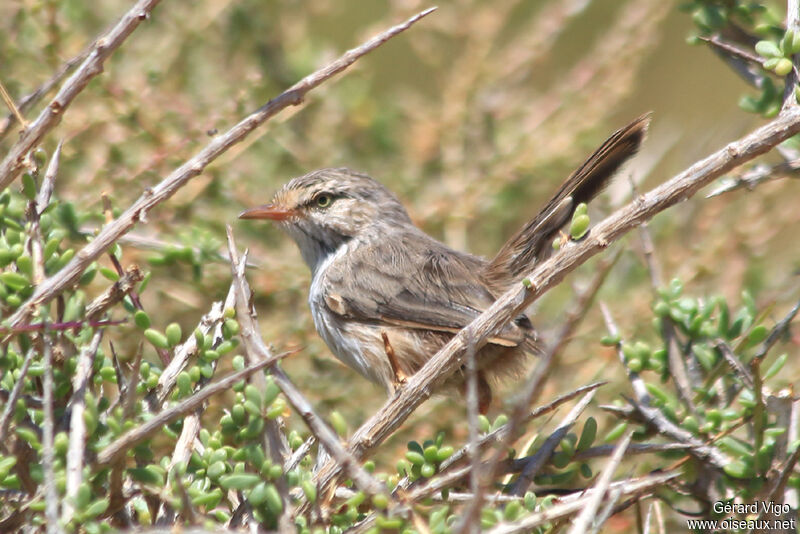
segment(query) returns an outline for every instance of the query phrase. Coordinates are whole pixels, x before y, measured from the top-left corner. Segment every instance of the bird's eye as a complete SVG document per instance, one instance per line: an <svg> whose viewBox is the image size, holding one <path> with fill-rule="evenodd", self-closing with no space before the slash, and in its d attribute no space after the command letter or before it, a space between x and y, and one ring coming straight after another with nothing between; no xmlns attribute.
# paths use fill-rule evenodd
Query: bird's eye
<svg viewBox="0 0 800 534"><path fill-rule="evenodd" d="M323 208L327 207L331 204L332 200L331 196L324 194L320 194L322 195L317 196L315 200L317 206Z"/></svg>

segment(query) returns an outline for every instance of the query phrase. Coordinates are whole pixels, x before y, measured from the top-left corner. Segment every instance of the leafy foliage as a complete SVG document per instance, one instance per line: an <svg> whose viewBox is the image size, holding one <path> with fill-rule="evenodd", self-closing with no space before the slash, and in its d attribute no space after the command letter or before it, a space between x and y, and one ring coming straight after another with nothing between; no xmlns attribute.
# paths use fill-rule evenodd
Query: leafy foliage
<svg viewBox="0 0 800 534"><path fill-rule="evenodd" d="M329 50L352 45L351 35L317 34L312 21L291 8L245 0L218 13L215 5L167 8L141 38L118 52L107 75L86 88L86 105L64 116L69 139L57 178L57 194L39 206L46 166L54 160L54 139L33 153L18 184L0 194L0 330L0 530L44 531L48 499L54 493L62 529L89 533L161 525L239 528L252 521L267 529L338 533L356 526L364 531L453 532L470 504L470 475L453 476L471 460L461 405L456 418L422 417L372 460L356 459L387 491L370 495L345 479L331 495L318 490L314 456L325 455L269 372L253 373L195 411L169 412L225 376L248 369L240 324L225 293L230 282L220 222L232 218L230 206L249 205L285 175L332 162L356 160L394 177L396 188L417 205L428 229L458 243L473 231L482 245L518 222L509 214L523 211L540 185L530 176L558 176L593 134L578 118L599 124L632 87L625 75L652 44L653 29L665 12L660 2L640 2L646 16L625 18L589 62L559 60L554 69L563 80L532 100L531 87L547 54L558 40L531 41L559 24L526 31L534 17L522 3L469 4L474 13L464 24L444 15L439 27L404 44L400 61L377 61L341 82L296 116L276 126L243 157L207 171L150 221L152 233L128 235L82 272L71 286L13 330L7 321L42 281L57 274L125 205L222 129L316 67ZM480 416L477 431L484 461L497 446L502 458L478 514L482 529L528 521L525 531L544 532L564 528L575 511L561 512L559 506L581 501L603 472L614 447L634 431L622 492L636 476L673 471L677 478L631 493L625 504L662 502L676 510L667 521L682 529L681 510L714 517L713 502L781 501L787 488L800 490L797 437L791 435L793 363L785 346L791 317L773 326L770 308L746 289L737 308L729 297L692 297L679 279L658 291L648 314L638 314L622 289L613 308L632 310L623 330L582 347L594 360L585 366L615 382L599 391L612 402L562 429L557 420L526 421L507 444L494 438L510 428L508 415ZM698 30L692 41L720 35L747 50L758 64L751 81L759 94L741 98L741 108L769 118L779 111L800 41L771 7L758 2L697 0L684 4ZM31 89L23 80L42 78L115 16L113 2L88 9L81 1L0 7L15 27L0 45L0 59L14 77L2 80L14 96ZM246 227L278 268L252 273L263 288L264 329L289 345L309 330L305 314L292 314L304 291L273 229ZM348 422L378 406L372 397L346 385L347 377L318 357L321 343L313 337L293 375L343 441L348 438ZM382 89L410 57L427 73L427 95ZM580 207L568 232L576 240L592 230L587 209ZM541 458L530 488L513 494L519 473ZM572 15L555 2L542 21L566 24ZM449 69L435 50L464 48L464 55ZM631 286L642 279L632 259L624 278ZM576 375L558 379L558 393L575 387ZM98 459L120 442L124 453L107 462ZM313 9L335 18L337 11L323 2ZM131 438L155 419L156 431ZM474 67L490 51L501 59ZM52 401L52 447L46 406ZM624 367L630 384L612 376ZM623 365L608 365L615 349ZM236 73L227 80L217 65ZM551 102L570 101L557 111Z"/></svg>

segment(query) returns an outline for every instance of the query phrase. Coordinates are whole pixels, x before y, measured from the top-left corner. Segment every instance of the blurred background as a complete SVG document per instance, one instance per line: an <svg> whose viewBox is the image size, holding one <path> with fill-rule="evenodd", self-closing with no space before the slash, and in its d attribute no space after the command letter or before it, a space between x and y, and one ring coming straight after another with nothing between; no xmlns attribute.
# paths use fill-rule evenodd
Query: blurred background
<svg viewBox="0 0 800 534"><path fill-rule="evenodd" d="M347 166L370 174L396 192L420 227L453 247L490 257L543 204L566 176L611 132L643 113L653 112L652 128L644 149L589 211L595 221L632 197L631 183L646 191L760 124L763 120L736 107L738 100L753 91L705 46L686 43L695 25L678 3L660 0L443 1L436 12L312 93L302 106L285 111L224 156L136 227L124 243L123 266L136 262L153 274L143 304L158 328L177 320L190 332L213 301L224 298L230 282L229 267L222 256L225 224L232 224L240 247L249 247L254 266L249 272L264 338L279 350L304 347L283 366L324 414L336 408L354 429L384 401L383 392L337 362L314 332L306 302L309 274L293 243L268 223L238 221L239 211L264 202L288 179L321 167ZM79 97L44 147L50 152L59 138L65 141L56 195L75 204L87 232L101 225L102 193L120 210L244 116L310 72L374 34L431 5L414 0L359 2L332 1L196 0L192 2L164 2L109 61L104 72ZM665 280L680 276L691 296L722 294L736 304L747 287L770 318L779 319L798 297L800 180L775 180L750 192L741 190L706 200L703 193L655 218L650 227ZM130 2L6 0L0 4L0 76L14 99L31 92L129 7ZM615 400L627 385L614 351L598 344L606 329L595 306L559 360L544 392L546 397L600 378L613 382L597 394L599 404ZM647 318L653 293L636 232L613 247L624 251L600 293L625 334L656 338ZM403 445L410 436L432 434L434 428L445 428L458 440L466 434L463 410L451 397L439 396L428 401L390 444ZM597 266L593 259L533 307L532 318L547 342L559 326L577 287L583 287ZM785 370L787 385L798 375L796 362ZM111 334L122 344L131 325ZM0 142L3 153L16 136L13 131Z"/></svg>

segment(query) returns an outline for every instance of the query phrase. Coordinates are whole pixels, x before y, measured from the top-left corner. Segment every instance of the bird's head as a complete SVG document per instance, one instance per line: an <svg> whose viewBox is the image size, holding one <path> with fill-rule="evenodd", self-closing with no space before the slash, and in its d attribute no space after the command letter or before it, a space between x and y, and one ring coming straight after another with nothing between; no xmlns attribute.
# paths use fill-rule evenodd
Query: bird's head
<svg viewBox="0 0 800 534"><path fill-rule="evenodd" d="M389 230L397 225L411 224L408 214L396 197L384 186L368 176L343 168L319 170L291 180L276 193L271 203L246 210L238 216L242 219L266 219L276 221L296 242L305 261L314 272L325 258L351 239L379 238L381 233Z"/></svg>

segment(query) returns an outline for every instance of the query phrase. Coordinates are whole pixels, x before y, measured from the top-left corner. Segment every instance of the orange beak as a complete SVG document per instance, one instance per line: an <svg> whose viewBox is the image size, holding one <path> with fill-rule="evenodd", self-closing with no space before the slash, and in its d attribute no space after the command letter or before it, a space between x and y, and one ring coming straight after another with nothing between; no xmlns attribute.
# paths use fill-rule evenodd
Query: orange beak
<svg viewBox="0 0 800 534"><path fill-rule="evenodd" d="M283 221L288 219L297 213L296 210L286 208L272 204L268 204L244 210L239 216L240 219L265 219L277 221Z"/></svg>

